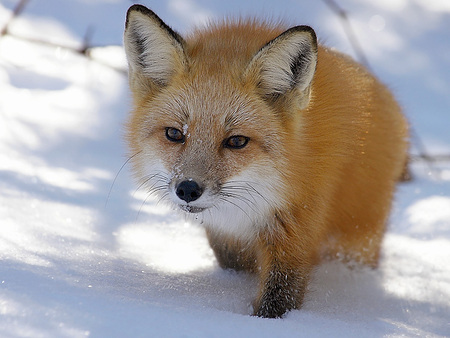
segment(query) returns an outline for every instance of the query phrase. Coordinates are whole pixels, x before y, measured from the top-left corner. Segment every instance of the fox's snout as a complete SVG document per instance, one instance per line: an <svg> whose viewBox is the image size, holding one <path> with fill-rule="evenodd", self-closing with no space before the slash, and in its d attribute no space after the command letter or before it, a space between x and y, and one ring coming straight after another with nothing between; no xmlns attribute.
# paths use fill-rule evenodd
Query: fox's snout
<svg viewBox="0 0 450 338"><path fill-rule="evenodd" d="M208 209L212 206L214 199L208 198L210 189L203 184L191 178L173 182L169 185L169 189L172 201L178 207L185 212L192 214L200 213L206 209Z"/></svg>
<svg viewBox="0 0 450 338"><path fill-rule="evenodd" d="M175 188L175 192L177 197L183 201L187 203L189 203L195 201L199 198L200 198L203 193L203 189L196 181L192 180L184 180L177 184Z"/></svg>

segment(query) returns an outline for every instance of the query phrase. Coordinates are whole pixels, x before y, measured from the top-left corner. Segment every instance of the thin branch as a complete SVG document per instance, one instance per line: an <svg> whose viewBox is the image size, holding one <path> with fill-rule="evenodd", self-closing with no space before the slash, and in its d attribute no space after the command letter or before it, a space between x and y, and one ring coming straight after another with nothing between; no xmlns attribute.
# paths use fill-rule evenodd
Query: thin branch
<svg viewBox="0 0 450 338"><path fill-rule="evenodd" d="M427 150L422 140L419 136L411 124L410 129L410 133L412 141L415 145L420 154L414 156L410 156L410 160L416 162L420 161L425 162L427 167L429 171L433 176L438 177L440 176L437 169L432 165L438 162L446 161L445 156L439 155L430 155ZM450 154L447 158L450 159Z"/></svg>
<svg viewBox="0 0 450 338"><path fill-rule="evenodd" d="M12 15L0 32L0 36L4 36L4 35L8 34L8 30L9 26L14 19L20 15L25 8L29 1L30 0L20 0L19 2L13 11Z"/></svg>
<svg viewBox="0 0 450 338"><path fill-rule="evenodd" d="M86 53L90 47L90 42L92 38L94 30L92 26L88 26L88 27L84 36L83 41L82 47L80 48L79 53L83 54L87 54Z"/></svg>
<svg viewBox="0 0 450 338"><path fill-rule="evenodd" d="M438 155L438 154L433 155L423 154L419 154L417 155L411 155L410 160L414 162L419 162L423 161L428 163L429 165L431 161L433 163L440 162L450 162L450 154L442 154Z"/></svg>
<svg viewBox="0 0 450 338"><path fill-rule="evenodd" d="M90 44L93 34L94 30L91 26L87 29L83 39L82 45L78 48L72 46L59 44L46 40L38 39L17 35L12 33L9 29L10 24L23 12L25 8L28 4L30 0L20 0L17 5L14 9L12 15L0 32L0 37L9 36L32 43L66 50L83 55L91 60L101 64L109 67L123 74L127 74L127 70L125 68L115 67L92 57L91 54L92 49L102 47L106 46L95 46Z"/></svg>
<svg viewBox="0 0 450 338"><path fill-rule="evenodd" d="M46 40L37 39L18 35L7 32L7 35L17 39L23 40L31 43L38 44L45 46L67 50L84 56L91 60L115 70L120 73L127 74L127 70L125 68L115 67L92 57L91 51L96 48L107 47L100 45L89 45L88 41L89 41L90 32L89 31L85 35L84 41L82 45L78 48L73 46L60 44L61 43L56 43ZM111 44L107 46L112 46Z"/></svg>
<svg viewBox="0 0 450 338"><path fill-rule="evenodd" d="M371 71L371 68L367 58L362 48L350 23L350 21L346 11L345 11L333 0L323 0L330 9L337 14L341 21L342 25L351 45L361 64L362 64Z"/></svg>

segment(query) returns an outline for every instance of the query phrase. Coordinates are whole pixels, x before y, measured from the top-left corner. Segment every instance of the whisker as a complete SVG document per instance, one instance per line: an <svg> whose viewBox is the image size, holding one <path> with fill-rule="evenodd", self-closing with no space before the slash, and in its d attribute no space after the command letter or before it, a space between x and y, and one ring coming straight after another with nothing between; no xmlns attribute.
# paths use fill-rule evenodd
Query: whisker
<svg viewBox="0 0 450 338"><path fill-rule="evenodd" d="M268 205L271 205L270 201L257 189L256 190L255 185L264 186L262 183L245 181L235 181L248 187L264 200Z"/></svg>
<svg viewBox="0 0 450 338"><path fill-rule="evenodd" d="M255 196L250 192L252 191L254 192L264 200L268 205L271 205L270 201L260 192L254 187L254 184L259 184L255 182L241 181L233 181L231 182L238 185L229 186L227 185L223 188L226 190L242 190L248 193L248 195L252 196L255 202L255 205L257 202Z"/></svg>
<svg viewBox="0 0 450 338"><path fill-rule="evenodd" d="M159 200L155 203L158 204L164 199L168 196L167 188L168 186L168 181L167 177L163 171L159 171L154 173L150 175L145 176L141 181L141 182L137 188L134 192L133 195L137 193L141 189L144 187L146 188L146 197L142 202L136 216L135 222L136 222L144 206L148 201L150 197L155 196L159 196ZM162 195L158 193L163 192Z"/></svg>
<svg viewBox="0 0 450 338"><path fill-rule="evenodd" d="M147 186L147 190L150 192L154 190L155 187L166 187L168 183L167 184L167 180L165 176L158 174L153 175L153 176L146 180L146 184L148 182L156 177L158 178L149 186ZM161 184L162 183L164 184Z"/></svg>
<svg viewBox="0 0 450 338"><path fill-rule="evenodd" d="M147 201L150 196L150 194L148 194L141 204L136 216L135 220L135 224L136 224L139 216L143 207Z"/></svg>
<svg viewBox="0 0 450 338"><path fill-rule="evenodd" d="M135 219L135 222L137 222L139 216L142 210L142 209L149 199L153 194L156 191L162 191L166 190L166 187L165 185L155 186L151 191L150 190L144 200L142 202L139 209ZM156 202L156 206L157 205L168 196L168 192L166 191L166 192L162 194Z"/></svg>
<svg viewBox="0 0 450 338"><path fill-rule="evenodd" d="M141 182L135 190L133 194L133 196L145 185L155 176L151 176L147 178Z"/></svg>
<svg viewBox="0 0 450 338"><path fill-rule="evenodd" d="M122 165L119 170L116 174L110 187L108 192L104 207L106 208L109 201L112 190L119 175L122 171L124 167L128 164L128 162L140 153L142 152L140 151L139 151L128 158Z"/></svg>
<svg viewBox="0 0 450 338"><path fill-rule="evenodd" d="M257 194L269 205L270 205L270 203L268 199L264 196L249 183L247 181L246 185L249 187Z"/></svg>
<svg viewBox="0 0 450 338"><path fill-rule="evenodd" d="M152 190L152 187L156 185L157 183L161 182L166 183L167 180L165 175L158 173L156 173L152 175L148 175L139 185L134 192L133 195L149 182L154 179L157 178L158 178L150 187L146 186L148 190Z"/></svg>
<svg viewBox="0 0 450 338"><path fill-rule="evenodd" d="M248 198L242 195L230 193L221 193L221 196L224 197L230 197L228 198L239 200L244 202L252 211L256 213L258 209L254 209L257 207L256 202L256 200L252 201ZM248 192L245 188L241 190L244 190ZM225 200L224 198L221 200Z"/></svg>
<svg viewBox="0 0 450 338"><path fill-rule="evenodd" d="M253 199L253 202L256 206L257 204L257 199L255 197L248 188L244 187L242 187L242 190L245 190L245 193L246 191L248 195ZM257 190L253 189L251 189L255 191ZM248 186L248 183L245 184Z"/></svg>
<svg viewBox="0 0 450 338"><path fill-rule="evenodd" d="M162 201L166 199L169 194L167 191L166 192L162 194L156 203L157 205L161 203ZM162 188L161 190L163 190Z"/></svg>
<svg viewBox="0 0 450 338"><path fill-rule="evenodd" d="M228 199L221 198L221 200L234 206L241 210L249 219L250 221L254 221L253 220L247 212L241 207L237 204Z"/></svg>

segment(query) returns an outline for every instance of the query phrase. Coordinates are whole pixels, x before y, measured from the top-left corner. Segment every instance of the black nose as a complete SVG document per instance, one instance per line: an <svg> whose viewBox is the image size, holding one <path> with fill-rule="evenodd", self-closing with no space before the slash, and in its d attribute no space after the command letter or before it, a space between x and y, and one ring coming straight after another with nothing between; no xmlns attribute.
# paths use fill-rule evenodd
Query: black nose
<svg viewBox="0 0 450 338"><path fill-rule="evenodd" d="M185 180L178 184L177 188L176 189L176 195L182 200L183 200L188 203L196 200L202 195L203 191L202 189L195 181L191 180Z"/></svg>

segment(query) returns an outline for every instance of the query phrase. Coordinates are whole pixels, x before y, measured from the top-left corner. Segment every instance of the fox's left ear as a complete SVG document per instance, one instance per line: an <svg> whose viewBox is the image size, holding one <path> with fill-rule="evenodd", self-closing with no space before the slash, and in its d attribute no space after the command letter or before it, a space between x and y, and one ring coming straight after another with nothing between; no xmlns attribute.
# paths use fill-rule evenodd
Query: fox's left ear
<svg viewBox="0 0 450 338"><path fill-rule="evenodd" d="M317 61L317 39L314 30L308 26L297 26L289 29L274 39L269 42L258 51L251 61L244 75L245 78L254 81L260 90L262 95L268 99L273 99L292 94L295 98L299 108L303 109L308 105L310 94L310 86L315 72Z"/></svg>
<svg viewBox="0 0 450 338"><path fill-rule="evenodd" d="M187 61L184 51L184 39L163 22L154 12L142 5L133 5L128 9L125 27L124 40L124 44L128 62L130 81L131 85L140 89L150 86L162 87L168 84L174 74L185 69Z"/></svg>

